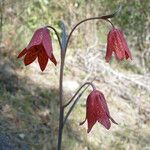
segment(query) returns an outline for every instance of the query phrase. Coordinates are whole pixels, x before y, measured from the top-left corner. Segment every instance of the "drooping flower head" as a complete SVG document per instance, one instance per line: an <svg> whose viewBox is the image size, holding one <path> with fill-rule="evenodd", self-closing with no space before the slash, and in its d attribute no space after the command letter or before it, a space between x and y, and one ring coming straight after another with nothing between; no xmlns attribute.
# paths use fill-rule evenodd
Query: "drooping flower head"
<svg viewBox="0 0 150 150"><path fill-rule="evenodd" d="M101 92L97 90L93 90L89 95L86 102L86 116L85 120L81 123L80 124L80 125L84 124L87 119L88 128L87 132L89 133L91 130L93 126L97 121L103 125L106 129L108 129L112 126L111 125L110 119L113 123L117 124L114 120L110 115L109 110L107 105L106 100L102 92Z"/></svg>
<svg viewBox="0 0 150 150"><path fill-rule="evenodd" d="M132 59L132 56L127 44L126 40L125 40L123 32L120 29L112 28L108 35L107 40L107 50L105 60L106 58L106 62L109 62L111 58L113 51L115 54L117 59L121 61L126 57L127 60L128 58Z"/></svg>
<svg viewBox="0 0 150 150"><path fill-rule="evenodd" d="M24 64L27 65L31 64L37 57L41 70L44 71L48 62L48 58L49 59L56 65L57 63L55 58L53 54L53 51L51 38L49 30L47 27L43 27L41 28L40 28L35 31L33 36L30 42L26 48L18 55L18 58L20 58L24 56L25 54L24 60Z"/></svg>

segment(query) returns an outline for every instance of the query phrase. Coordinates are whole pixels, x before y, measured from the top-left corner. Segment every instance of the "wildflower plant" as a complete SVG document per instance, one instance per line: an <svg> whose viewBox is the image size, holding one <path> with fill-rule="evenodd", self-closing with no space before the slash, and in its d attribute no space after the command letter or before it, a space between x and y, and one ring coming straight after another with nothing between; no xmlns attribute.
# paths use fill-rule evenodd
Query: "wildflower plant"
<svg viewBox="0 0 150 150"><path fill-rule="evenodd" d="M43 72L47 66L48 60L51 60L56 66L57 62L53 54L52 42L50 32L52 30L54 31L58 39L59 44L61 52L60 54L61 56L60 72L59 85L59 99L60 105L59 122L58 141L58 145L57 150L61 150L62 140L62 135L64 126L70 114L74 108L74 107L80 98L81 96L90 85L93 89L87 98L86 105L86 115L85 120L81 123L79 124L82 125L87 119L88 128L87 132L89 133L96 122L98 122L103 125L106 129L110 129L111 125L111 121L112 122L116 124L118 123L111 117L107 104L106 100L102 92L96 89L96 88L93 83L94 82L87 82L82 85L73 96L67 103L64 103L63 84L65 58L69 42L72 35L75 30L78 26L84 22L90 21L93 20L104 20L112 25L112 28L108 34L107 45L106 58L105 56L106 62L109 62L112 56L113 51L114 52L117 59L121 61L126 57L127 60L128 58L132 59L131 53L129 49L126 41L124 37L123 32L119 29L115 28L111 21L109 19L113 17L119 12L121 8L119 6L119 9L115 11L116 12L112 14L99 17L94 17L85 19L76 24L68 35L67 37L65 27L62 21L61 26L62 30L62 34L61 38L55 27L49 26L42 27L36 30L30 42L26 48L18 55L18 59L24 57L24 64L27 65L31 64L37 57L38 61L40 67ZM69 105L70 107L67 113L64 113L65 110Z"/></svg>

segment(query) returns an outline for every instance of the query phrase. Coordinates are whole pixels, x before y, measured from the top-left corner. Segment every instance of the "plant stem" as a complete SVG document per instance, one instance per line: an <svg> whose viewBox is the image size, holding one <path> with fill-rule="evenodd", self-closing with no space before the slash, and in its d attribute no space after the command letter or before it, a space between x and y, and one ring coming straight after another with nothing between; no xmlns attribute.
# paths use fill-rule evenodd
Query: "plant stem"
<svg viewBox="0 0 150 150"><path fill-rule="evenodd" d="M59 95L60 109L59 120L59 124L58 139L58 146L57 150L61 150L62 140L63 126L64 115L63 100L63 78L64 64L65 56L62 50L61 51L61 59L60 72L59 87Z"/></svg>
<svg viewBox="0 0 150 150"><path fill-rule="evenodd" d="M94 90L95 88L95 86L91 83L93 82L87 82L85 83L81 86L70 100L71 101L67 101L69 102L67 103L63 106L64 108L68 106L74 99L80 91L85 85L89 85L87 87L91 85Z"/></svg>
<svg viewBox="0 0 150 150"><path fill-rule="evenodd" d="M0 45L1 47L3 36L3 20L4 6L4 1L1 1L0 4L1 15L0 18Z"/></svg>
<svg viewBox="0 0 150 150"><path fill-rule="evenodd" d="M58 150L61 150L62 137L63 127L63 122L64 114L64 110L62 106L63 106L63 84L62 86L63 82L63 72L64 62L61 61L60 73L60 77L59 86L60 84L59 91L59 95L60 105L59 103L60 107L59 121L59 125L58 138Z"/></svg>
<svg viewBox="0 0 150 150"><path fill-rule="evenodd" d="M52 31L53 29L58 39L59 44L61 51L60 57L61 57L60 71L59 86L59 103L60 107L59 116L59 124L58 139L58 145L57 150L61 150L62 141L63 125L64 115L63 100L63 73L64 69L65 55L63 51L62 45L61 42L59 35L57 31L54 27L50 26L47 26L47 27L52 29Z"/></svg>
<svg viewBox="0 0 150 150"><path fill-rule="evenodd" d="M94 17L85 19L81 21L77 24L76 24L72 30L71 31L68 37L66 44L66 49L67 51L68 44L72 35L72 34L77 27L81 24L88 21L93 20L97 20L101 19L106 21L110 23L112 26L113 28L114 26L111 21L107 19L103 19L104 16L101 17Z"/></svg>

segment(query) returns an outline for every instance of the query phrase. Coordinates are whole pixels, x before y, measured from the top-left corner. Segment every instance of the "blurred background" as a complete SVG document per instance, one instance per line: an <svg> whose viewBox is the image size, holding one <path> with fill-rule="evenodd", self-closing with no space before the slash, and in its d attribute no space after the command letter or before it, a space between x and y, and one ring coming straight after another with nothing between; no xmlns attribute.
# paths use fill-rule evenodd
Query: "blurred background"
<svg viewBox="0 0 150 150"><path fill-rule="evenodd" d="M121 28L124 32L133 56L133 60L118 62L114 56L109 64L105 62L107 35L112 26L106 22L101 20L88 22L81 25L74 33L69 44L66 60L64 85L65 91L65 101L68 101L82 83L95 79L94 83L104 94L107 100L111 115L119 124L117 127L114 123L108 132L101 124L97 123L89 134L86 133L87 125L79 126L79 124L85 117L85 104L87 96L91 89L89 88L82 97L69 118L64 130L63 137L63 150L130 150L150 150L150 56L150 0L82 0L18 0L0 0L0 150L55 150L57 143L58 119L59 110L58 89L60 57L60 51L56 35L51 31L52 36L54 51L58 64L56 68L50 61L44 72L41 72L37 61L26 67L21 60L17 60L17 56L28 43L36 29L44 25L53 25L61 35L60 20L64 21L68 34L75 24L85 18L109 14L115 11L121 3L122 9L118 15L111 19L115 26Z"/></svg>

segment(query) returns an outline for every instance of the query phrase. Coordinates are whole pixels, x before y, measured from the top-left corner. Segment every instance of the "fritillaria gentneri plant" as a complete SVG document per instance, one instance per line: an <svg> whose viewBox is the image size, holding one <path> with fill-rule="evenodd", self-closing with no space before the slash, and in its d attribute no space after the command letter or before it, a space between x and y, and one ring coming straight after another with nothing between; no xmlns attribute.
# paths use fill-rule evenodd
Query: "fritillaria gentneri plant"
<svg viewBox="0 0 150 150"><path fill-rule="evenodd" d="M85 119L80 125L84 123L87 119L88 128L87 132L89 133L96 122L98 122L103 125L106 129L110 129L111 125L111 121L112 122L116 124L118 123L111 117L107 104L106 100L102 92L96 89L96 88L93 83L94 82L87 82L82 85L74 95L66 104L64 103L63 88L63 80L64 72L65 58L69 42L73 32L81 23L92 20L104 20L109 23L111 24L112 28L109 33L108 35L107 42L106 61L107 62L109 62L112 56L113 51L118 60L121 61L125 58L128 59L128 58L132 59L131 53L129 49L126 41L124 37L123 32L119 29L115 28L111 21L109 19L113 17L120 11L120 6L119 8L115 13L108 15L105 16L88 18L81 21L75 25L68 36L67 36L63 22L62 22L61 26L62 30L62 35L61 39L60 36L55 28L51 26L48 26L42 27L36 30L30 42L26 48L18 55L18 58L22 58L24 55L24 64L27 65L31 64L37 57L38 61L38 62L42 71L44 71L47 65L49 59L50 60L51 60L56 66L57 62L53 54L52 42L50 32L50 30L53 30L57 36L61 52L60 54L61 56L60 74L59 85L59 101L60 106L59 121L58 142L58 146L57 150L61 150L62 136L64 126L70 114L74 108L74 107L80 98L81 96L89 86L91 86L93 90L92 91L89 95L86 102L86 117ZM70 107L67 113L64 113L64 111L69 105Z"/></svg>

